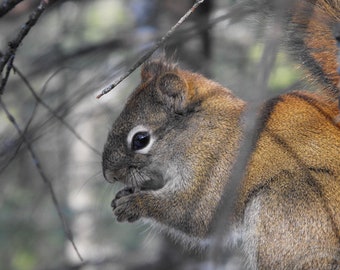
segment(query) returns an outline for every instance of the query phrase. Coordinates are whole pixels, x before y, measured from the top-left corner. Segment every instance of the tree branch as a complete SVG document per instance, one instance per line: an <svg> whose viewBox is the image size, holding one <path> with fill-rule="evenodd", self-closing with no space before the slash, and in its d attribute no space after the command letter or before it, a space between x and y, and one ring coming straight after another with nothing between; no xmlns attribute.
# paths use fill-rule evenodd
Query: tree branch
<svg viewBox="0 0 340 270"><path fill-rule="evenodd" d="M149 50L141 57L138 60L132 67L115 82L104 89L101 92L96 98L98 99L109 92L113 89L125 79L149 58L151 57L153 53L163 45L173 34L180 25L193 13L198 6L204 2L204 0L196 0L193 6L186 12L184 16L182 16L178 22L173 26L171 28L158 42L156 42L154 46Z"/></svg>
<svg viewBox="0 0 340 270"><path fill-rule="evenodd" d="M37 102L38 103L40 104L52 114L52 116L59 120L73 135L87 147L93 151L97 155L101 156L101 152L99 151L95 148L88 142L79 135L76 131L69 123L65 121L63 117L58 115L48 104L47 105L36 92L31 85L27 79L22 73L22 72L15 67L14 68L15 70L26 85L33 96Z"/></svg>
<svg viewBox="0 0 340 270"><path fill-rule="evenodd" d="M337 46L337 65L338 63L337 70L337 71L340 76L340 22L336 24L334 28L335 28L334 31L335 32L334 35L336 40ZM338 107L340 110L340 81L339 79L338 86ZM339 113L336 119L338 123L339 121L340 123L340 113Z"/></svg>
<svg viewBox="0 0 340 270"><path fill-rule="evenodd" d="M235 205L239 191L247 170L247 166L256 143L258 134L259 120L261 116L258 112L263 102L268 96L268 82L276 60L277 54L283 34L283 21L287 6L286 0L277 0L275 3L276 18L273 25L266 34L264 47L260 61L258 65L258 72L255 85L248 97L251 101L243 115L244 123L244 137L241 144L236 161L232 169L230 179L224 190L222 199L220 202L218 211L215 215L216 219L215 227L213 232L214 240L209 256L212 258L214 263L217 264L221 261L223 255L223 249L226 239L225 235L230 235L230 227L231 219L234 215Z"/></svg>
<svg viewBox="0 0 340 270"><path fill-rule="evenodd" d="M23 140L26 145L31 156L33 162L37 170L43 181L47 187L51 195L53 203L56 209L61 222L63 226L64 232L67 238L70 242L81 261L83 260L77 248L73 239L73 235L63 215L56 195L51 182L46 175L36 154L30 142L24 133L19 126L13 115L9 111L7 107L3 102L0 96L0 104L4 111L9 121L10 121L17 131L17 132Z"/></svg>
<svg viewBox="0 0 340 270"><path fill-rule="evenodd" d="M4 16L6 14L15 7L18 3L22 2L22 0L4 0L2 4L0 6L0 17Z"/></svg>
<svg viewBox="0 0 340 270"><path fill-rule="evenodd" d="M4 70L5 66L7 66L6 74L10 74L9 73L13 67L13 61L10 61L10 59L13 59L15 55L18 48L26 36L39 19L41 15L45 10L50 3L50 0L42 0L38 6L35 10L29 17L28 21L22 26L16 38L8 43L8 48L7 52L3 55L0 60L0 76L1 80L0 91L0 95L2 95L4 91L8 79L8 75L2 78L2 74Z"/></svg>

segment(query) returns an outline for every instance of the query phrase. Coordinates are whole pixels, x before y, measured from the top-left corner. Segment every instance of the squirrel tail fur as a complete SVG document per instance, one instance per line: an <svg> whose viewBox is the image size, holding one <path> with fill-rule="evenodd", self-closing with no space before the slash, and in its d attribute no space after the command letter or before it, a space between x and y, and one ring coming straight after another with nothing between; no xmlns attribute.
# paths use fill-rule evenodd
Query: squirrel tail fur
<svg viewBox="0 0 340 270"><path fill-rule="evenodd" d="M321 85L321 89L324 94L331 99L337 99L340 95L340 70L338 61L340 40L340 0L297 0L293 7L290 27L288 31L289 36L288 39L289 47L292 53L309 72L308 79Z"/></svg>

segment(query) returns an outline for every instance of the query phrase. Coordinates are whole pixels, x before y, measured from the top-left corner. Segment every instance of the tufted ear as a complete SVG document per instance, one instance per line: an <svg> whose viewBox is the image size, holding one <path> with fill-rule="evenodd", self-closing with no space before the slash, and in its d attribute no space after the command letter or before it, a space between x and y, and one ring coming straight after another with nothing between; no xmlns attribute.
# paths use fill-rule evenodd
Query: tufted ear
<svg viewBox="0 0 340 270"><path fill-rule="evenodd" d="M153 62L149 62L142 67L141 74L142 81L146 81L150 79L151 78L156 76L159 70L162 70L162 66L163 66L161 62L155 61Z"/></svg>
<svg viewBox="0 0 340 270"><path fill-rule="evenodd" d="M188 86L185 80L177 74L169 72L161 76L157 81L156 85L157 89L160 94L162 99L165 103L167 107L176 111L177 112L182 112L185 110L188 103Z"/></svg>
<svg viewBox="0 0 340 270"><path fill-rule="evenodd" d="M142 68L141 71L141 77L143 82L145 82L152 78L156 78L160 76L165 73L170 72L176 71L176 64L174 64L165 60L161 59L157 59L145 63Z"/></svg>

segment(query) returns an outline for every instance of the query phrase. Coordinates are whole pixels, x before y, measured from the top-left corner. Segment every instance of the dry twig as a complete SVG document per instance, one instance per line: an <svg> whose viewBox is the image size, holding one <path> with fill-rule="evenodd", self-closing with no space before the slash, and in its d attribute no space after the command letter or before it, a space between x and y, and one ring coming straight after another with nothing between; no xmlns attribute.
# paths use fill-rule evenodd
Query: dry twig
<svg viewBox="0 0 340 270"><path fill-rule="evenodd" d="M184 16L182 16L178 22L173 26L171 28L158 42L156 42L154 46L149 50L141 57L138 60L132 67L115 82L104 89L101 92L96 98L98 99L109 92L113 89L125 79L134 71L148 59L152 56L152 54L162 46L173 34L180 25L193 13L198 6L204 2L204 0L196 0L193 6L186 12Z"/></svg>
<svg viewBox="0 0 340 270"><path fill-rule="evenodd" d="M217 219L214 232L214 242L210 251L210 255L213 262L217 265L222 260L225 237L229 233L231 228L229 228L239 190L246 172L247 165L255 145L257 141L258 131L260 127L259 122L261 115L258 114L259 108L268 95L268 83L270 75L274 65L281 40L283 31L283 19L286 9L286 4L285 0L277 0L275 3L275 9L277 18L266 36L265 45L261 59L258 65L258 73L255 86L249 99L252 100L243 116L244 122L244 137L242 141L237 159L232 169L230 180L224 191L224 196L220 203L220 207L216 214Z"/></svg>
<svg viewBox="0 0 340 270"><path fill-rule="evenodd" d="M8 43L8 49L5 54L1 56L0 63L0 76L1 80L0 89L0 95L2 95L6 86L10 71L13 69L13 63L14 57L18 48L21 44L23 40L38 20L43 12L44 12L50 3L50 0L42 0L38 6L35 10L30 16L28 20L21 28L16 38ZM4 77L2 76L4 69L7 65L6 74Z"/></svg>
<svg viewBox="0 0 340 270"><path fill-rule="evenodd" d="M57 116L50 107L41 100L24 76L14 67L13 63L17 49L21 44L23 40L38 20L43 12L44 12L50 3L50 0L42 0L38 6L30 16L26 23L21 28L16 38L9 43L7 52L5 54L1 54L0 65L1 82L0 87L0 95L3 95L11 70L15 69L28 87L38 103L40 103L44 106L60 121L69 128L70 126ZM9 111L0 96L0 104L4 111L8 119L12 124L23 141L25 143L30 154L33 162L38 172L49 191L51 195L53 203L56 209L61 222L63 226L64 232L67 238L71 243L80 260L83 260L74 242L72 233L68 226L60 208L59 203L51 182L45 173L37 156L30 142L27 138L26 133L28 126L26 126L24 132L19 126L13 115ZM0 12L4 12L4 14L14 7L14 6L21 1L5 1L0 7ZM5 69L5 74L3 74Z"/></svg>
<svg viewBox="0 0 340 270"><path fill-rule="evenodd" d="M5 0L0 6L0 17L4 16L6 14L15 7L18 3L22 2L22 0Z"/></svg>
<svg viewBox="0 0 340 270"><path fill-rule="evenodd" d="M49 105L44 102L39 95L38 95L22 72L15 67L13 67L14 69L22 80L26 85L33 96L37 102L38 103L40 104L51 113L53 117L54 117L58 120L80 141L87 147L93 151L97 155L101 156L101 152L99 151L88 142L79 135L76 131L69 123L65 121L63 117L58 115L57 112L52 109Z"/></svg>
<svg viewBox="0 0 340 270"><path fill-rule="evenodd" d="M9 111L7 107L3 102L0 96L0 105L3 109L9 121L10 121L17 131L17 132L23 140L26 145L29 152L31 156L33 162L38 172L49 191L52 198L53 203L56 209L63 226L64 232L67 238L71 243L73 247L81 261L83 260L77 248L73 239L73 235L63 215L56 195L51 182L46 175L36 154L30 142L27 138L22 130L19 126L13 115Z"/></svg>
<svg viewBox="0 0 340 270"><path fill-rule="evenodd" d="M44 102L41 97L46 90L46 87L48 83L56 74L62 70L62 68L53 73L50 77L45 83L39 95L38 95L36 91L28 80L18 68L13 64L13 69L24 83L27 87L34 97L36 101L33 108L32 112L23 130L23 135L26 136L30 125L34 117L38 107L40 104L44 107L49 111L51 115L61 122L73 135L87 147L97 155L101 155L100 151L96 149L81 136L79 134L62 116L58 115L56 111L52 109L49 105ZM22 138L19 138L19 141L13 154L7 161L0 169L0 175L4 171L15 158L20 150L22 143ZM32 142L36 140L32 139Z"/></svg>

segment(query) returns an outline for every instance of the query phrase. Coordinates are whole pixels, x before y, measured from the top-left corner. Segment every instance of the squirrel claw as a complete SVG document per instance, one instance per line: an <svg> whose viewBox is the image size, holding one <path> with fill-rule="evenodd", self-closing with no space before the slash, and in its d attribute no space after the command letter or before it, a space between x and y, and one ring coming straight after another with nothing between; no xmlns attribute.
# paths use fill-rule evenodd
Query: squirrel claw
<svg viewBox="0 0 340 270"><path fill-rule="evenodd" d="M121 190L117 192L119 193L117 193L114 200L120 199L121 198L125 196L127 196L134 193L136 189L133 187L125 187Z"/></svg>
<svg viewBox="0 0 340 270"><path fill-rule="evenodd" d="M113 212L116 217L118 222L128 221L129 222L133 222L137 220L141 217L141 210L138 206L136 200L138 196L137 195L134 188L126 188L118 192L115 198L111 203L112 209L113 207Z"/></svg>
<svg viewBox="0 0 340 270"><path fill-rule="evenodd" d="M124 187L122 190L118 191L115 197L112 201L111 204L111 206L114 210L117 207L116 202L117 200L121 199L121 198L132 194L136 192L136 188L132 187Z"/></svg>

